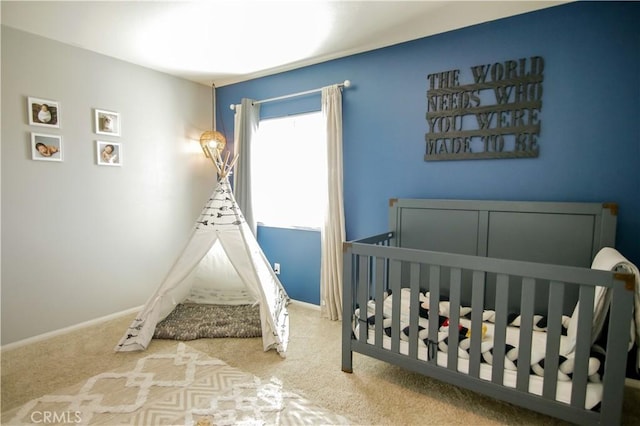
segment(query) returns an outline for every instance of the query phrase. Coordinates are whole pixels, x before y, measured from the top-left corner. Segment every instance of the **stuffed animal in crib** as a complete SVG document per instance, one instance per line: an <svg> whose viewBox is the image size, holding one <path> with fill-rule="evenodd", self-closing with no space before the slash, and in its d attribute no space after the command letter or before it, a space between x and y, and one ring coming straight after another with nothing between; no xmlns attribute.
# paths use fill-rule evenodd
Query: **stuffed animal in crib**
<svg viewBox="0 0 640 426"><path fill-rule="evenodd" d="M470 338L471 336L471 329L458 324L458 327L459 333L461 337ZM445 331L441 329L446 328L450 327L449 326L449 318L445 318L445 319L441 321L441 326L440 324L441 331ZM480 338L484 339L486 335L487 330L487 326L484 324L482 324L481 329L481 333L482 337Z"/></svg>

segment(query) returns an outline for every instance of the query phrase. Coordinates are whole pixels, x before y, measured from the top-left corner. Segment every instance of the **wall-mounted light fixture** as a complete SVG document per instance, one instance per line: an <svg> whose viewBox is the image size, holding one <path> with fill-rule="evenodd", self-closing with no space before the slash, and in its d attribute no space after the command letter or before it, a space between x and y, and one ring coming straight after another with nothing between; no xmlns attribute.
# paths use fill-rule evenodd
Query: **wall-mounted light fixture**
<svg viewBox="0 0 640 426"><path fill-rule="evenodd" d="M212 153L214 149L221 153L224 149L226 145L226 139L224 135L216 130L216 100L215 85L212 83L212 130L206 131L200 136L200 143L204 153L207 158L213 158Z"/></svg>

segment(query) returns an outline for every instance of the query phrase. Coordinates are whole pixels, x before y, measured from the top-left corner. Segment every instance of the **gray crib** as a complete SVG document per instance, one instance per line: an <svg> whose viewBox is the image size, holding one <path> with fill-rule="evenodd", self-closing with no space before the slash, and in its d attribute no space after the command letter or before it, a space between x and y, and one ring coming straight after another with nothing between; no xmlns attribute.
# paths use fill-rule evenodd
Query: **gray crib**
<svg viewBox="0 0 640 426"><path fill-rule="evenodd" d="M601 248L615 245L617 205L608 203L520 202L457 200L391 199L390 204L390 232L344 244L343 340L342 370L351 373L353 351L462 387L552 416L580 424L620 424L634 287L634 275L590 269L591 262ZM594 327L594 302L600 300L603 289L607 290L607 313L602 332L595 334ZM541 352L544 369L534 375L533 361ZM594 362L594 342L607 352ZM517 363L509 369L512 353L517 353ZM542 332L536 323L540 318L546 319ZM570 374L565 377L560 371L571 364ZM592 375L592 365L599 365L598 374ZM483 348L489 335L490 352ZM468 330L466 335L448 330ZM518 318L517 327L512 326L512 318Z"/></svg>

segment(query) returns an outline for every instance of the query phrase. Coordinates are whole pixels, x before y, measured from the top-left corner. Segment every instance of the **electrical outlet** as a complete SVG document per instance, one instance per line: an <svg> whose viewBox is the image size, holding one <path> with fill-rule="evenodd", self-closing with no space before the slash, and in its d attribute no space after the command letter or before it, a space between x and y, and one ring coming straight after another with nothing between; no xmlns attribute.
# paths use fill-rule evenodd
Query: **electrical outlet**
<svg viewBox="0 0 640 426"><path fill-rule="evenodd" d="M278 263L274 263L274 265L273 269L275 273L275 274L279 275L281 271L280 264Z"/></svg>

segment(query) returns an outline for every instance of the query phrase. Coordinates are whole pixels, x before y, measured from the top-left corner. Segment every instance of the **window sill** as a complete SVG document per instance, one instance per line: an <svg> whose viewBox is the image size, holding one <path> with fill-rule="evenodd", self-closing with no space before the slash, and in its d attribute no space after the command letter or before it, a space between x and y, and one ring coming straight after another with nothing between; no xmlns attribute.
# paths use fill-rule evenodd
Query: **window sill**
<svg viewBox="0 0 640 426"><path fill-rule="evenodd" d="M257 222L258 227L259 226L273 228L288 229L293 230L308 231L317 232L321 232L321 227L301 226L288 225L274 224L270 224L262 222Z"/></svg>

